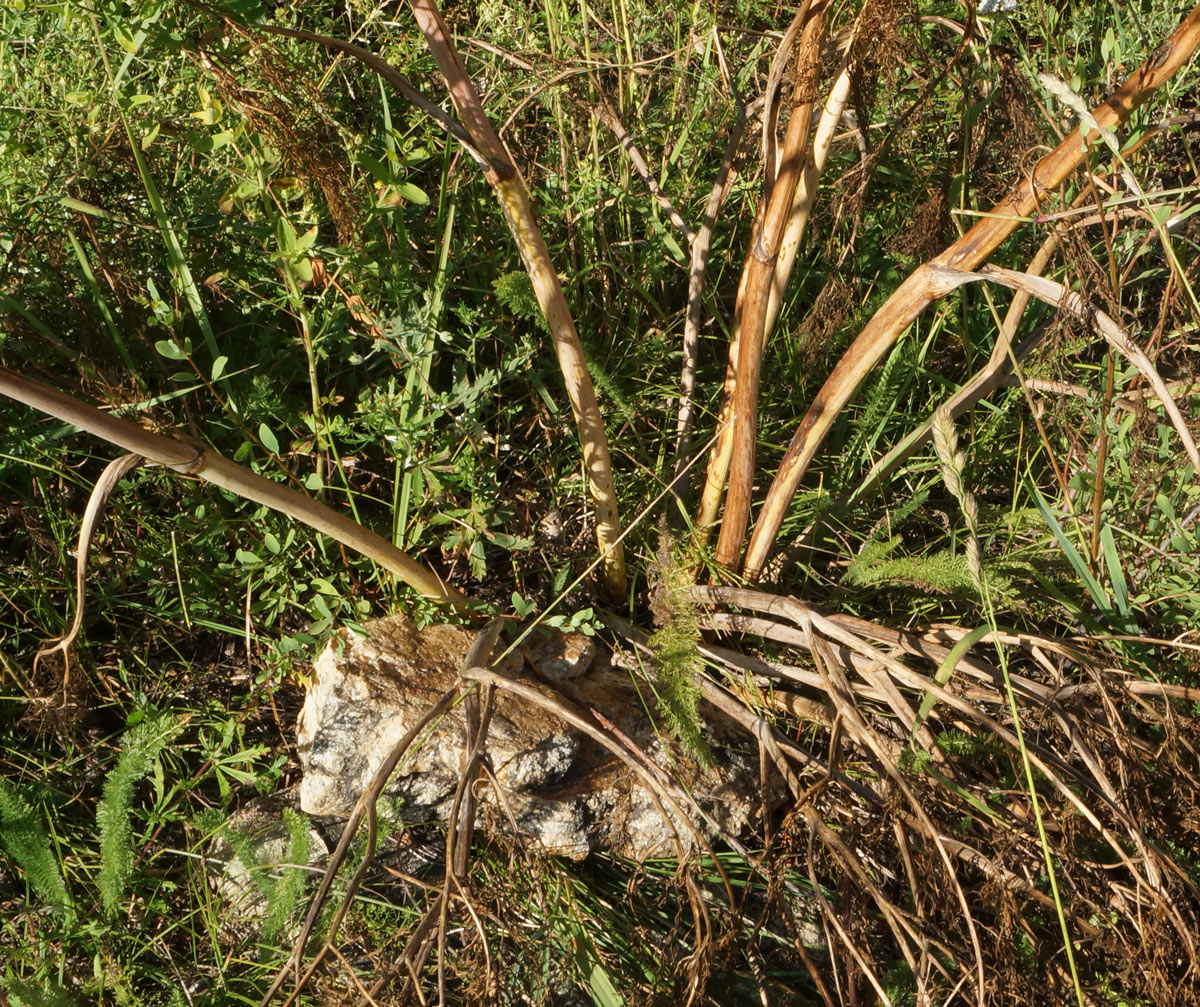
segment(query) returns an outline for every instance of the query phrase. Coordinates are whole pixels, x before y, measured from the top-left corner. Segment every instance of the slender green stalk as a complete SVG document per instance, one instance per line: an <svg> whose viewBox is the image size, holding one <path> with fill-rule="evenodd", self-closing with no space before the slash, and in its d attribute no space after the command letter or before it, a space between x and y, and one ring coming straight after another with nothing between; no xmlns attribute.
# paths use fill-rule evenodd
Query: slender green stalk
<svg viewBox="0 0 1200 1007"><path fill-rule="evenodd" d="M72 229L67 229L67 237L88 286L91 290L105 327L130 375L140 390L144 391L145 387L127 348L126 344L116 324L106 298L100 288L86 252Z"/></svg>

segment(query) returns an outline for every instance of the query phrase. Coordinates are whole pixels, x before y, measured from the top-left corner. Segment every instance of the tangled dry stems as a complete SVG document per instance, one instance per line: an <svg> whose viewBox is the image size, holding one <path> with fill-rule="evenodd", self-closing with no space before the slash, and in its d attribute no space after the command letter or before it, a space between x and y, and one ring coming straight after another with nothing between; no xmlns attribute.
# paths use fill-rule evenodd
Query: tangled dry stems
<svg viewBox="0 0 1200 1007"><path fill-rule="evenodd" d="M685 917L672 927L675 1002L702 1002L710 978L731 955L784 955L808 971L814 992L829 1004L871 992L892 1003L899 968L918 1003L1049 1004L1074 998L1044 864L1051 857L1081 985L1089 998L1126 988L1162 1005L1193 1004L1200 992L1196 939L1200 897L1184 851L1195 849L1200 828L1196 758L1199 733L1189 705L1200 701L1200 689L1133 679L1107 662L1105 643L1001 632L960 659L945 687L933 678L964 631L950 627L898 631L756 590L710 587L695 589L711 629L742 638L739 651L706 644L701 650L722 675L701 675L697 683L708 701L739 721L760 746L766 773L785 780L788 799L775 803L764 777L767 837L761 855L732 835L721 839L761 881L759 887L703 886L695 863L682 858L675 882L653 893L631 882L628 911L632 927L672 900ZM508 964L524 956L510 881L521 878L544 903L541 866L519 846L509 849L510 873L498 884L467 862L474 813L451 819L444 881L428 890L421 920L400 938L404 949L361 997L369 1003L393 984L407 996L458 991L504 998ZM699 811L663 766L653 765L586 712L470 663L461 672L465 690L474 683L541 704L609 748L651 788L666 819L696 829ZM473 755L459 797L488 785L484 714L466 747ZM995 648L1004 648L1023 733L1016 732ZM1035 769L1044 842L1020 770L1025 756ZM611 627L635 647L645 646L645 634L614 618ZM923 693L938 700L924 724L915 713ZM364 860L335 918L340 920L367 868ZM315 957L336 952L336 928ZM359 804L365 814L380 791L374 786ZM708 865L722 863L706 843ZM323 893L341 861L335 855Z"/></svg>

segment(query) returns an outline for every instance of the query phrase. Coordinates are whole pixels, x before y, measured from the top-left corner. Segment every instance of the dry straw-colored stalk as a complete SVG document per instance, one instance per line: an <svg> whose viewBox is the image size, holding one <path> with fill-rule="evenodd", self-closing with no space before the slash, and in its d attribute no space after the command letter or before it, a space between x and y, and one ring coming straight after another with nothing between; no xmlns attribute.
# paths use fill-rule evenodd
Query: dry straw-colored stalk
<svg viewBox="0 0 1200 1007"><path fill-rule="evenodd" d="M615 488L606 433L586 364L582 345L549 253L537 224L523 177L493 128L433 0L410 0L410 7L445 80L453 103L476 151L481 155L485 176L495 192L518 248L554 342L558 360L580 435L586 472L596 512L596 536L603 563L605 591L614 602L624 600L626 577Z"/></svg>
<svg viewBox="0 0 1200 1007"><path fill-rule="evenodd" d="M154 463L182 475L193 475L242 497L293 517L378 563L424 596L464 611L468 600L433 572L385 539L300 492L264 478L224 458L209 447L156 434L0 366L0 393L73 425Z"/></svg>
<svg viewBox="0 0 1200 1007"><path fill-rule="evenodd" d="M785 514L808 467L838 415L873 368L904 331L927 306L957 286L937 269L976 270L1021 223L1085 161L1098 133L1076 128L1024 178L1011 194L998 204L958 241L910 275L877 312L853 342L818 393L796 431L765 500L745 554L744 571L749 580L757 579L767 560ZM1189 61L1200 41L1200 6L1196 7L1117 91L1094 111L1093 118L1100 130L1119 127L1173 75Z"/></svg>

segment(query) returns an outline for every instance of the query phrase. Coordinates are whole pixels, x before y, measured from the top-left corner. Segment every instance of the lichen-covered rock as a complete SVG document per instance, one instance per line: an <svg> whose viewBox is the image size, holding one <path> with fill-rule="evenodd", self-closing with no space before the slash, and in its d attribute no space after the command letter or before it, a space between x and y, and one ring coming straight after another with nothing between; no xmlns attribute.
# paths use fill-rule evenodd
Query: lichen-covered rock
<svg viewBox="0 0 1200 1007"><path fill-rule="evenodd" d="M514 819L521 839L542 852L579 859L598 849L635 859L676 854L675 835L686 852L694 843L687 827L664 819L643 779L592 738L547 710L498 688L486 747L502 796L498 803L493 787L479 781L480 823L509 832ZM345 817L393 746L447 689L453 687L474 635L448 625L419 630L403 616L369 622L367 638L343 630L319 656L298 725L298 746L304 775L300 790L301 808L312 815ZM700 705L714 765L704 770L650 724L644 701L628 671L618 667L587 637L557 635L509 655L496 670L553 697L564 698L578 712L613 727L643 755L669 770L725 833L741 834L758 812L757 759L740 729L713 709ZM407 755L384 793L403 802L406 817L446 819L466 758L464 712L454 708Z"/></svg>

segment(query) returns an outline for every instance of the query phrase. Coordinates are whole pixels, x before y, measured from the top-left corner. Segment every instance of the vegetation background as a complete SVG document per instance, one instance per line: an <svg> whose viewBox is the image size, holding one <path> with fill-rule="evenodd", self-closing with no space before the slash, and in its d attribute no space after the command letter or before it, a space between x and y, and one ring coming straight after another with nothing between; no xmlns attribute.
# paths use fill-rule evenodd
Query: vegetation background
<svg viewBox="0 0 1200 1007"><path fill-rule="evenodd" d="M809 792L826 832L792 808L746 851L725 848L693 865L535 862L482 838L471 868L489 939L458 933L443 954L449 1002L1195 1004L1198 1000L1197 647L1200 481L1144 374L1071 313L1033 302L1015 336L1037 341L1013 376L878 480L868 473L989 360L1007 294L981 283L947 295L903 334L835 427L786 516L770 590L891 630L1003 628L1009 643L977 645L1003 671L992 712L1021 742L921 706L954 773L916 744L895 744L893 761L937 826L1009 873L965 863L954 883L896 810L897 797L853 719L804 719L762 690L744 701L805 750L842 767L841 783ZM346 52L258 30L262 22L357 41L443 104L443 82L404 6L8 0L0 23L0 361L150 428L197 438L269 479L303 489L427 562L490 613L596 632L603 604L584 575L596 552L578 437L532 286L486 182L459 145ZM232 933L204 869L211 843L239 807L296 782L291 734L309 660L332 631L401 609L428 623L446 615L366 561L271 510L151 467L131 472L112 498L90 566L84 630L69 653L34 658L70 624L80 515L112 449L6 399L0 402L0 1004L219 1004L260 1001L288 953L289 920L304 897L307 823L292 818L286 865L251 865L272 914L259 930ZM690 253L725 156L733 166L711 237L698 351L695 489L719 405L738 284L762 190L761 105L772 57L794 12L766 2L482 2L444 9L488 113L525 176L605 413L631 563L625 617L653 629L647 599L653 577L669 580L671 640L698 640L698 620L673 568L710 564L671 494ZM1151 55L1185 12L1177 3L1024 2L987 16L949 0L888 0L833 8L821 93L836 74L855 18L868 40L764 364L757 447L764 488L809 402L855 335L906 275L970 228L1078 119L1072 96L1093 107ZM1197 76L1186 67L1106 147L992 258L1019 270L1052 238L1045 272L1115 318L1152 360L1193 430L1197 395ZM360 897L343 933L342 963L314 981L305 1002L361 1001L355 977L378 974L421 915L380 888ZM1027 736L1100 785L1064 784L1030 765ZM734 637L740 651L814 668L822 659L761 638ZM812 939L788 892L821 892L824 936ZM695 918L695 892L715 889L721 867L739 896ZM1019 716L1008 667L1048 689ZM687 698L662 713L686 737ZM675 528L682 560L661 549L663 522ZM1129 859L1159 864L1143 887ZM926 671L946 686L955 661ZM1097 801L1098 831L1077 804Z"/></svg>

